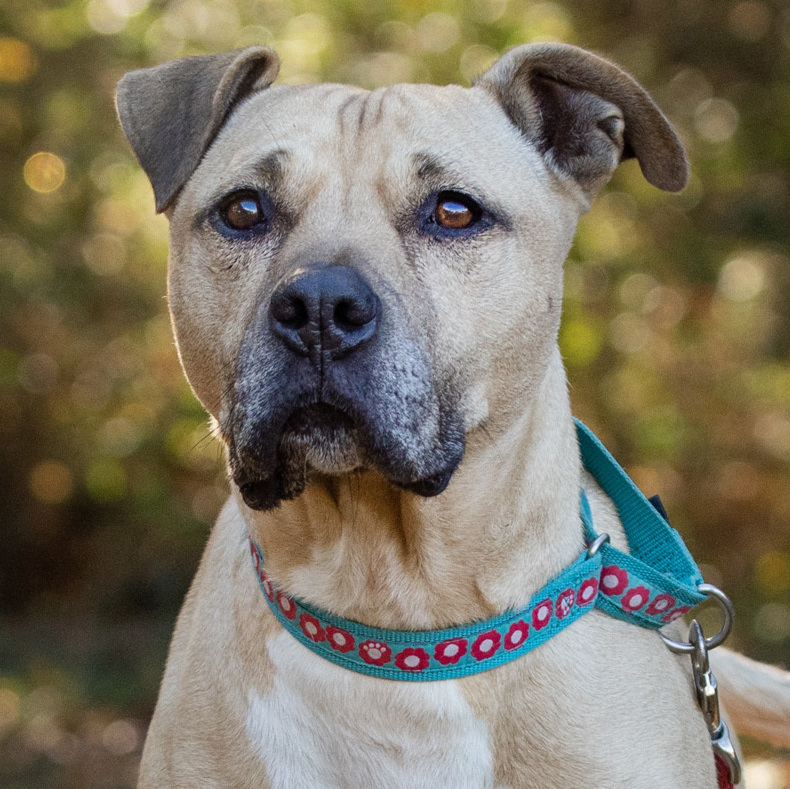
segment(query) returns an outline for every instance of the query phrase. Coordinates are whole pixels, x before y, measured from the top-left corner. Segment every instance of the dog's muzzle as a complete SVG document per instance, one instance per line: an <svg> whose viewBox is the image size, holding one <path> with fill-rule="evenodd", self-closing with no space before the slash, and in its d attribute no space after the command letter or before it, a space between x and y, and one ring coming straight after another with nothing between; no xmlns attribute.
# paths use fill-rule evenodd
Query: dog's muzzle
<svg viewBox="0 0 790 789"><path fill-rule="evenodd" d="M376 468L392 483L423 496L437 495L445 489L463 454L465 442L457 396L439 385L423 338L416 339L397 297L381 298L357 269L343 265L317 265L298 269L277 284L270 298L263 300L247 330L239 354L230 417L223 429L229 439L231 472L249 507L267 510L282 500L298 497L313 474L340 474L359 469Z"/></svg>

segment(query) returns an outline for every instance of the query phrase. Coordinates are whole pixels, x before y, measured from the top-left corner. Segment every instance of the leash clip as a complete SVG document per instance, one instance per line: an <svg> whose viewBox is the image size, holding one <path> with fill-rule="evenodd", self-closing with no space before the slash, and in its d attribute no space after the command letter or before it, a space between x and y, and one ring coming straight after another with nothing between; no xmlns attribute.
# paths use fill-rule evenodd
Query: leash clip
<svg viewBox="0 0 790 789"><path fill-rule="evenodd" d="M702 628L696 619L691 622L688 642L678 642L660 634L670 650L676 653L690 654L693 672L693 679L697 702L703 714L711 739L712 748L717 759L722 761L728 770L731 784L736 785L741 781L741 765L731 739L728 727L720 715L717 680L711 670L708 655L709 651L722 643L728 637L734 618L734 612L732 604L728 597L716 587L702 583L699 588L707 596L713 596L722 607L723 617L722 627L716 635L709 639L705 639Z"/></svg>
<svg viewBox="0 0 790 789"><path fill-rule="evenodd" d="M724 762L729 771L731 783L736 786L741 780L741 767L739 759L732 743L727 725L720 717L720 713L717 681L710 668L708 652L709 648L701 627L697 621L693 620L690 626L689 637L693 650L691 656L694 683L698 705L702 712L711 737L711 742L714 754Z"/></svg>

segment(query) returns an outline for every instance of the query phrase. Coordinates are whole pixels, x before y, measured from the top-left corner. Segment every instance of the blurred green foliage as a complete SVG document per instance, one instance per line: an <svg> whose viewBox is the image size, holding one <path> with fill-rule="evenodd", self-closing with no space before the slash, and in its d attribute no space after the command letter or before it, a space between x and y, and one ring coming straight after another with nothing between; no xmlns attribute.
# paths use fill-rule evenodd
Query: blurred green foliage
<svg viewBox="0 0 790 789"><path fill-rule="evenodd" d="M264 43L280 52L284 82L345 81L371 87L401 81L468 82L506 48L530 40L564 40L603 52L638 76L676 124L691 154L693 181L681 196L664 195L644 182L635 163L625 164L582 224L567 269L567 294L561 339L577 414L590 423L647 493L659 492L711 582L721 584L737 600L737 645L754 657L787 664L790 653L790 69L790 9L780 0L613 0L546 2L523 0L61 0L5 0L0 8L0 718L0 784L7 787L132 787L146 719L152 710L173 620L225 491L221 452L179 370L164 304L167 222L154 214L152 195L115 122L113 86L124 71L183 55Z"/></svg>

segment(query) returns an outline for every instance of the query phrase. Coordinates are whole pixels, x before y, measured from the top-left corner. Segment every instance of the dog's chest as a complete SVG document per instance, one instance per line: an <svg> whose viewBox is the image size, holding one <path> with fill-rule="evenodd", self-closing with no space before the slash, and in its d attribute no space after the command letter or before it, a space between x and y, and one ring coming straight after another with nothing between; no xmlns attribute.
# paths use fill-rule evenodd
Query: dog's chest
<svg viewBox="0 0 790 789"><path fill-rule="evenodd" d="M381 789L419 789L442 786L495 789L493 760L488 729L464 699L456 683L393 683L364 677L331 665L300 646L288 633L282 633L268 641L269 656L276 670L272 690L264 695L250 693L246 730L252 745L265 761L271 789L291 789L300 785L321 789L357 786L375 786Z"/></svg>

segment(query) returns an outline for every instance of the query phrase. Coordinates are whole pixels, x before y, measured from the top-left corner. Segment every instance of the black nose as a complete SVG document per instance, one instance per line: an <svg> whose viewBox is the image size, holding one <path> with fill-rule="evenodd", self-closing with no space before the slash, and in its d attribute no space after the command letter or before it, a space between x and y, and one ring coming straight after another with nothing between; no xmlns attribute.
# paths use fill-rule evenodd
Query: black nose
<svg viewBox="0 0 790 789"><path fill-rule="evenodd" d="M375 293L359 273L350 267L336 265L301 270L281 283L272 296L270 307L270 317L272 329L290 349L300 355L329 354L332 359L340 358L371 338L376 332L381 310L380 302Z"/></svg>

